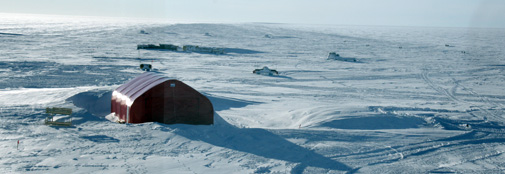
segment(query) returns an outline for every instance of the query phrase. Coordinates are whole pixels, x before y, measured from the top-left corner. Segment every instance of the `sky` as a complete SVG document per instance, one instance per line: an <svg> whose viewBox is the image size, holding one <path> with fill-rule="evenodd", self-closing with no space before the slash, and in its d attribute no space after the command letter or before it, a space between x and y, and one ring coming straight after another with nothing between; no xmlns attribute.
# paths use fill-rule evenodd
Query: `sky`
<svg viewBox="0 0 505 174"><path fill-rule="evenodd" d="M189 22L234 23L260 22L277 23L319 24L354 25L408 26L462 27L505 28L505 0L363 0L183 0L62 0L0 0L0 13L21 13L90 16L123 17L154 18L162 18L168 21Z"/></svg>

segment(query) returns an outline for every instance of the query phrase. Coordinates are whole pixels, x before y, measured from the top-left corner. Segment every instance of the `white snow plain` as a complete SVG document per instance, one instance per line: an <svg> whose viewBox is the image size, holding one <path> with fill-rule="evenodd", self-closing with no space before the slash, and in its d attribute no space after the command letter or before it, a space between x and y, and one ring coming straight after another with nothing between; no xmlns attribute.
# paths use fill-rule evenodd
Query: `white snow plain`
<svg viewBox="0 0 505 174"><path fill-rule="evenodd" d="M175 23L134 19L0 14L0 173L501 173L505 172L505 91L505 29L348 26L270 24L266 23L224 24ZM110 98L112 90L143 72L137 67L142 63L152 64L153 68L169 77L183 81L208 97L215 108L215 125L169 125L157 123L119 124L109 121L105 117L110 114ZM221 55L135 49L137 44L155 44L160 43L226 48L226 54ZM74 110L72 127L51 127L43 124L46 107L68 107ZM279 71L278 77L253 74L252 70L266 66ZM336 52L344 57L356 58L357 62L332 61L325 58L329 52ZM141 34L141 29L150 34Z"/></svg>

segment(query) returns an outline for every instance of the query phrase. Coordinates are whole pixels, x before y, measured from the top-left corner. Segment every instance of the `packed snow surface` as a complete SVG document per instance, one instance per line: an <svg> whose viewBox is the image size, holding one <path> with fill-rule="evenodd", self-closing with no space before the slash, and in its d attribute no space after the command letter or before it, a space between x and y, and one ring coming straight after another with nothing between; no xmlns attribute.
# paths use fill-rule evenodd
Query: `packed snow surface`
<svg viewBox="0 0 505 174"><path fill-rule="evenodd" d="M505 29L396 27L270 24L264 23L230 24L171 23L164 21L148 21L133 19L0 14L0 173L501 173L505 172ZM143 63L152 64L153 69L170 78L181 80L207 96L213 104L215 111L215 125L169 125L157 123L121 124L110 121L110 97L115 88L142 73L138 66ZM187 44L224 48L225 55L156 50L136 50L137 44L160 44ZM73 109L72 127L44 126L45 107L65 107ZM266 66L278 71L280 75L270 76L255 75L252 70ZM325 60L331 51L360 61L352 62Z"/></svg>

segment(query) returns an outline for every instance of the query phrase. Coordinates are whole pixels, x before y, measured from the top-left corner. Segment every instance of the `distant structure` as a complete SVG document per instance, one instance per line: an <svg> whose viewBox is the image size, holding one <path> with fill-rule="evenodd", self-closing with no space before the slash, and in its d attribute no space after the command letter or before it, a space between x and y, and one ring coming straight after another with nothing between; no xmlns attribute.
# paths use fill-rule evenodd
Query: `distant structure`
<svg viewBox="0 0 505 174"><path fill-rule="evenodd" d="M336 52L330 52L328 55L327 60L337 60L342 61L355 62L358 61L354 58L344 58L339 56L341 55L334 53Z"/></svg>
<svg viewBox="0 0 505 174"><path fill-rule="evenodd" d="M170 79L158 73L152 72L145 72L114 90L111 99L111 111L120 123L133 123L158 122L168 124L175 124L179 123L186 124L205 124L203 125L213 124L213 120L214 112L212 104L209 99L194 89L182 82L174 79Z"/></svg>
<svg viewBox="0 0 505 174"><path fill-rule="evenodd" d="M138 46L137 44L137 49L141 49L164 50L174 51L185 52L196 52L200 53L219 54L225 54L224 48L207 47L192 45L185 45L182 47L180 47L176 45L168 44L161 44L157 45L151 44L143 45L139 44Z"/></svg>
<svg viewBox="0 0 505 174"><path fill-rule="evenodd" d="M44 122L46 125L55 126L72 126L72 116L71 118L72 113L72 109L68 108L58 108L54 107L52 108L46 108L46 112L48 115L45 120ZM65 121L56 121L54 120L54 116L58 114L59 115L68 115L69 120Z"/></svg>
<svg viewBox="0 0 505 174"><path fill-rule="evenodd" d="M175 45L169 44L162 44L156 45L152 44L149 44L145 45L137 45L137 49L159 49L175 51L179 51L180 47Z"/></svg>
<svg viewBox="0 0 505 174"><path fill-rule="evenodd" d="M278 71L271 69L270 69L266 66L265 66L261 69L257 69L253 70L253 73L257 74L266 75L277 75L279 74Z"/></svg>
<svg viewBox="0 0 505 174"><path fill-rule="evenodd" d="M208 53L215 54L224 54L224 49L220 48L209 47L205 47L190 45L184 45L183 47L183 51L190 52Z"/></svg>
<svg viewBox="0 0 505 174"><path fill-rule="evenodd" d="M149 33L143 30L140 30L140 34L149 34Z"/></svg>

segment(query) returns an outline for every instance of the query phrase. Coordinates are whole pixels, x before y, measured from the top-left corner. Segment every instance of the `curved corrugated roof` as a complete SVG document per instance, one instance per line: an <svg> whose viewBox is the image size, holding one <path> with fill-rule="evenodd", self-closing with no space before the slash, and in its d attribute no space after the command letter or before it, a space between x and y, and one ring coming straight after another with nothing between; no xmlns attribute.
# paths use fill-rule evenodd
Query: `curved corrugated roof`
<svg viewBox="0 0 505 174"><path fill-rule="evenodd" d="M137 82L139 78L140 79L141 79L145 77L146 76L153 75L155 74L149 73L145 73L141 74L140 76L138 76L124 84L117 88L115 91L120 92L122 92L124 88L128 87L129 86L133 83Z"/></svg>
<svg viewBox="0 0 505 174"><path fill-rule="evenodd" d="M122 85L115 90L113 94L114 96L115 94L117 98L119 98L123 101L125 101L126 105L131 106L135 100L136 99L141 95L144 93L157 85L162 83L170 79L160 74L152 72L146 72Z"/></svg>
<svg viewBox="0 0 505 174"><path fill-rule="evenodd" d="M134 93L131 93L131 97L130 98L131 100L135 100L137 98L145 92L150 89L157 85L169 80L171 79L164 77L159 79L153 80L152 82L145 84L147 85L143 87L138 89L139 90Z"/></svg>

